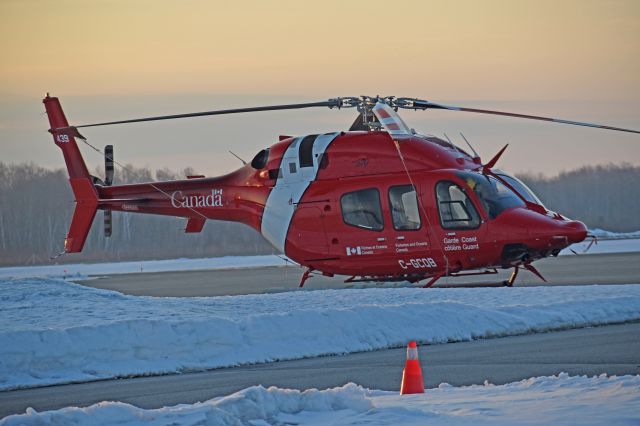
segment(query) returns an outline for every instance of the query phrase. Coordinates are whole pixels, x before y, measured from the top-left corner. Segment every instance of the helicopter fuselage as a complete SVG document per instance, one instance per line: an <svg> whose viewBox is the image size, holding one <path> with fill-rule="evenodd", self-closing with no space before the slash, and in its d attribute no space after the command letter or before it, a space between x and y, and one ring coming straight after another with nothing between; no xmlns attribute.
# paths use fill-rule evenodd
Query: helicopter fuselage
<svg viewBox="0 0 640 426"><path fill-rule="evenodd" d="M562 249L585 238L588 231L583 224L549 211L526 194L521 194L510 176L483 170L479 160L442 139L416 135L400 142L395 141L385 132L354 131L286 138L258 154L251 163L230 174L216 178L198 178L176 181L114 186L96 186L100 209L178 216L188 218L187 232L199 232L207 219L241 222L257 230L277 249L299 264L328 275L338 274L374 280L401 279L416 281L429 277L487 268L509 268L558 253Z"/></svg>

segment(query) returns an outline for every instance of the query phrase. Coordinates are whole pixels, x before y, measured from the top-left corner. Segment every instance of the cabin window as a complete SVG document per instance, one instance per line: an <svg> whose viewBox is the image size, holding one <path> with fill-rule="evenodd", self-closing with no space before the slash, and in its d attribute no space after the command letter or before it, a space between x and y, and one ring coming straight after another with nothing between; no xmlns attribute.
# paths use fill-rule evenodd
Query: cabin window
<svg viewBox="0 0 640 426"><path fill-rule="evenodd" d="M296 164L294 163L289 163L289 171L291 174L296 173L297 169L296 171Z"/></svg>
<svg viewBox="0 0 640 426"><path fill-rule="evenodd" d="M400 186L394 186L389 189L389 201L394 228L397 230L418 230L421 226L418 202L416 192L413 185L402 185Z"/></svg>
<svg viewBox="0 0 640 426"><path fill-rule="evenodd" d="M370 230L381 231L384 227L380 197L378 190L374 188L361 190L347 193L341 197L341 207L344 222L349 225Z"/></svg>
<svg viewBox="0 0 640 426"><path fill-rule="evenodd" d="M299 146L299 159L300 167L313 167L313 157L312 152L314 143L318 135L309 135L304 137L302 141Z"/></svg>
<svg viewBox="0 0 640 426"><path fill-rule="evenodd" d="M479 227L480 223L480 217L475 207L463 189L455 183L447 181L437 183L436 192L441 225L445 229L473 229Z"/></svg>
<svg viewBox="0 0 640 426"><path fill-rule="evenodd" d="M269 148L261 150L257 155L256 153L256 155L251 162L251 166L255 169L258 170L262 169L267 165L269 154Z"/></svg>

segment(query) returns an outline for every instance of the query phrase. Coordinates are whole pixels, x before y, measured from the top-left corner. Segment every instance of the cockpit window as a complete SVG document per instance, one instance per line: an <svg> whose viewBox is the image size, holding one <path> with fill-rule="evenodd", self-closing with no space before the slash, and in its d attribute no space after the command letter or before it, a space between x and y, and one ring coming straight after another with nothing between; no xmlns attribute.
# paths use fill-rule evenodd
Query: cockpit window
<svg viewBox="0 0 640 426"><path fill-rule="evenodd" d="M542 202L523 182L518 179L503 172L496 174L510 185L527 201L544 207Z"/></svg>
<svg viewBox="0 0 640 426"><path fill-rule="evenodd" d="M457 174L460 178L464 179L468 187L473 190L480 200L490 219L494 219L506 210L515 207L521 207L527 205L515 193L493 176L489 176L470 172L458 172Z"/></svg>

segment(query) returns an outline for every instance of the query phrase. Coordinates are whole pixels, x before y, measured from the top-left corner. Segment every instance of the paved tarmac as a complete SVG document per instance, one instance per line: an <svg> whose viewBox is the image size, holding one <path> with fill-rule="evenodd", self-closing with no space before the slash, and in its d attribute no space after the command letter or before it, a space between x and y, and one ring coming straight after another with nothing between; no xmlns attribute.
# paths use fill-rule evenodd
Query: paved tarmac
<svg viewBox="0 0 640 426"><path fill-rule="evenodd" d="M85 406L105 400L127 402L143 408L151 408L203 401L214 397L226 395L253 385L274 386L299 389L336 387L351 381L373 389L398 390L405 357L405 348L394 349L337 356L331 356L242 367L211 370L206 372L103 381L5 392L0 392L0 418L10 414L23 413L29 406L39 411L71 406ZM421 346L419 350L426 387L434 387L443 382L458 385L482 384L486 379L497 385L536 376L551 375L566 372L572 375L627 374L640 374L640 322L616 325L448 344Z"/></svg>
<svg viewBox="0 0 640 426"><path fill-rule="evenodd" d="M238 270L214 270L127 274L99 277L79 283L92 287L113 290L132 295L167 296L185 297L231 295L292 290L297 288L303 271L300 267L290 266L288 267L268 267ZM528 271L520 271L515 286L551 285L619 284L640 283L640 253L569 255L543 259L534 264L548 281L546 285ZM481 283L499 283L509 278L511 271L502 271L497 275L462 277L457 278L451 277L441 279L435 286L471 285ZM347 284L343 282L346 277L329 278L315 275L307 281L304 288L309 290L331 288L375 287L381 284L369 283Z"/></svg>

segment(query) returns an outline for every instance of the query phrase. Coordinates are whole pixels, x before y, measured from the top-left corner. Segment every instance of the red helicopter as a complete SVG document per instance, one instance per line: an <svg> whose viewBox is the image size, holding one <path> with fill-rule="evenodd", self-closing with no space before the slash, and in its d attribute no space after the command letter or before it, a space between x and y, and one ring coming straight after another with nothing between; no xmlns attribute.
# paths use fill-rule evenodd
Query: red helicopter
<svg viewBox="0 0 640 426"><path fill-rule="evenodd" d="M444 105L420 99L387 97L347 97L318 102L232 109L143 118L75 126L69 126L58 99L47 94L44 102L54 140L63 152L76 205L64 248L65 253L80 252L98 209L104 211L106 236L111 234L111 211L119 211L183 217L187 219L185 233L201 232L207 219L240 222L257 230L279 251L306 268L299 286L312 274L349 276L346 281L428 281L423 287L430 287L441 277L497 273L498 268L513 268L513 273L505 285L512 286L520 269L525 268L545 280L532 264L534 260L557 255L562 249L587 238L587 229L584 224L547 209L529 188L515 177L494 168L506 146L487 163L483 162L469 143L473 156L450 141L417 133L406 125L397 113L399 109L427 110L438 109L488 114L638 133L634 130L552 118ZM259 152L250 163L231 173L218 177L190 176L185 180L122 185L112 185L114 169L113 146L105 147L105 180L90 175L76 143L76 137L86 142L78 128L204 116L317 107L356 108L359 114L349 130L295 137L281 136L279 142Z"/></svg>

